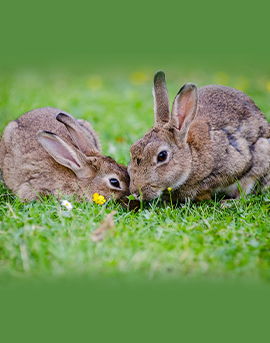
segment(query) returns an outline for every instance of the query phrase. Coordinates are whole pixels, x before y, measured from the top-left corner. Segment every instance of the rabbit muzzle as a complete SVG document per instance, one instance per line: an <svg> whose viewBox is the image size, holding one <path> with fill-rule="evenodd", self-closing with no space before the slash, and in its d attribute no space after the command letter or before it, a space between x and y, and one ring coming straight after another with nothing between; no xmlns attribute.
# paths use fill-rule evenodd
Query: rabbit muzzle
<svg viewBox="0 0 270 343"><path fill-rule="evenodd" d="M130 190L131 194L135 197L136 200L143 201L149 201L156 198L160 196L162 192L162 189L159 187L147 184L141 187L139 186L134 186L130 185Z"/></svg>

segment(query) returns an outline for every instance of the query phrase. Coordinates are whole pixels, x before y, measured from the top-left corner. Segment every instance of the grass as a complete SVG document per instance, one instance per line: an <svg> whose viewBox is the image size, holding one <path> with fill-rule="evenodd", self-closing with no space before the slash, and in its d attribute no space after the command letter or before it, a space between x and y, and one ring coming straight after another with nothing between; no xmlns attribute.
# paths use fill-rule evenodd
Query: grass
<svg viewBox="0 0 270 343"><path fill-rule="evenodd" d="M22 203L1 183L0 190L0 276L14 279L68 277L73 276L155 279L195 278L199 276L208 279L235 279L242 278L270 280L270 193L254 195L223 204L215 200L197 204L189 203L173 208L157 201L146 205L137 213L131 213L112 202L101 205L86 203L77 203L70 199L74 206L72 212L67 212L54 197L45 198L40 202ZM11 120L32 109L47 106L57 107L67 111L76 117L89 120L98 133L102 143L104 153L112 156L120 163L128 164L129 160L129 148L132 143L143 135L153 125L153 102L151 92L154 70L147 69L142 71L115 73L76 74L71 72L46 73L38 71L19 71L7 74L0 74L0 131ZM188 71L168 69L167 76L167 84L171 103L182 85L186 82L194 82L199 86L211 83L221 83L242 89L252 97L270 121L270 76L257 72L241 75L219 72L205 73L201 71ZM115 229L107 235L104 241L94 244L91 239L92 233L108 213L116 209Z"/></svg>

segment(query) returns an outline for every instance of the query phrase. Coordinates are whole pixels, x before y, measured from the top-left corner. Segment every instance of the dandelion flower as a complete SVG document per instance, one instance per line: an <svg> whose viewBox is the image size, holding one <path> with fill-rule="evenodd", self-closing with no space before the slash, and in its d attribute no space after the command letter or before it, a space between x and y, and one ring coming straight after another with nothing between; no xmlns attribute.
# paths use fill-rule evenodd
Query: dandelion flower
<svg viewBox="0 0 270 343"><path fill-rule="evenodd" d="M222 72L219 72L214 75L214 81L216 84L227 85L228 85L229 81L229 77L226 73Z"/></svg>
<svg viewBox="0 0 270 343"><path fill-rule="evenodd" d="M241 76L236 79L235 88L238 89L242 91L246 91L249 87L250 85L248 81L245 77Z"/></svg>
<svg viewBox="0 0 270 343"><path fill-rule="evenodd" d="M98 75L92 75L92 76L88 78L87 83L88 88L92 90L99 90L101 88L102 84L102 78Z"/></svg>
<svg viewBox="0 0 270 343"><path fill-rule="evenodd" d="M148 79L147 75L142 72L134 72L134 73L130 75L130 82L132 85L139 86L143 85Z"/></svg>
<svg viewBox="0 0 270 343"><path fill-rule="evenodd" d="M270 94L270 81L268 81L266 87L267 85L267 90Z"/></svg>
<svg viewBox="0 0 270 343"><path fill-rule="evenodd" d="M173 208L172 195L171 193L172 189L173 188L169 187L167 189L169 193L171 205L172 210Z"/></svg>
<svg viewBox="0 0 270 343"><path fill-rule="evenodd" d="M67 207L65 208L69 211L72 210L73 206L70 202L66 200L62 200L61 205L65 207Z"/></svg>
<svg viewBox="0 0 270 343"><path fill-rule="evenodd" d="M97 194L99 193L94 193L93 198L93 202L98 203L96 204L102 205L106 202L106 198L105 200L104 196Z"/></svg>

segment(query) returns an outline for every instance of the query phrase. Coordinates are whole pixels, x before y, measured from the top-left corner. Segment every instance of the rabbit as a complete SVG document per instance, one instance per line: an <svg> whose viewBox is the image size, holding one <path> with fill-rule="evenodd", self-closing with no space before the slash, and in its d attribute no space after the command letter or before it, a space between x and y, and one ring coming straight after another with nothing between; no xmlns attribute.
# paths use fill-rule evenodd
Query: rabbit
<svg viewBox="0 0 270 343"><path fill-rule="evenodd" d="M185 202L189 199L195 201L209 200L219 193L225 194L226 198L235 198L252 193L255 189L266 190L269 185L270 177L270 126L264 115L250 97L238 90L229 87L218 85L208 85L197 89L196 85L192 83L185 84L178 93L173 103L171 117L164 72L158 71L154 77L154 107L155 123L153 128L130 147L131 160L128 166L128 172L130 176L130 192L137 199L149 201L158 197L175 202Z"/></svg>
<svg viewBox="0 0 270 343"><path fill-rule="evenodd" d="M86 201L91 201L95 192L104 196L106 200L113 198L127 204L129 192L129 177L126 167L117 163L113 158L102 155L100 140L92 127L87 121L77 120L68 113L55 108L46 107L33 110L24 114L7 125L3 132L0 144L0 168L2 172L2 178L7 187L17 194L20 199L31 201L38 199L40 195L52 194L56 196L60 194L71 196L75 194L81 198L85 197Z"/></svg>

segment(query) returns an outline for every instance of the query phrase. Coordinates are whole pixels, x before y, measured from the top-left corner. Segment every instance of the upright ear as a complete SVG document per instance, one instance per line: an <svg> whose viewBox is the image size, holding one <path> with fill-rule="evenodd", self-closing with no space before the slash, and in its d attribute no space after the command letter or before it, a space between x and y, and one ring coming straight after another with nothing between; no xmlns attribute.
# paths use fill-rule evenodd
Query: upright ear
<svg viewBox="0 0 270 343"><path fill-rule="evenodd" d="M154 102L154 106L155 122L158 123L165 123L169 121L170 117L170 108L167 90L166 87L165 79L165 75L163 71L159 71L155 74L154 79L154 86L153 90Z"/></svg>
<svg viewBox="0 0 270 343"><path fill-rule="evenodd" d="M94 177L96 171L87 163L87 159L85 155L69 143L62 139L60 137L53 133L45 131L39 131L37 134L37 138L47 152L60 164L70 169L75 173L78 178L85 178Z"/></svg>
<svg viewBox="0 0 270 343"><path fill-rule="evenodd" d="M189 128L191 124L194 120L196 116L197 110L198 101L197 86L192 83L188 83L183 86L178 93L174 101L172 109L172 116L171 121L174 127L178 129L180 132L181 141L182 140L186 141Z"/></svg>
<svg viewBox="0 0 270 343"><path fill-rule="evenodd" d="M98 152L97 148L91 140L88 134L83 127L79 124L75 118L70 115L62 113L59 113L56 117L57 120L65 125L72 139L72 140L80 150L82 152L86 155L89 156L93 155L93 153Z"/></svg>

